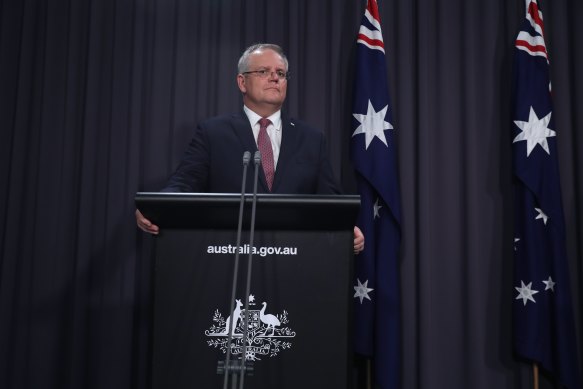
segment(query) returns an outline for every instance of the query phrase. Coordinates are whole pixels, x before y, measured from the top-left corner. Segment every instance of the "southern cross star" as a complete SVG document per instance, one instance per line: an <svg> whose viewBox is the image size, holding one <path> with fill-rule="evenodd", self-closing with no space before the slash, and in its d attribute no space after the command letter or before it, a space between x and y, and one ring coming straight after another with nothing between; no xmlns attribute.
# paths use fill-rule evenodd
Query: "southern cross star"
<svg viewBox="0 0 583 389"><path fill-rule="evenodd" d="M383 206L379 204L379 200L378 197L373 206L373 219L380 218L380 214L379 212L381 207Z"/></svg>
<svg viewBox="0 0 583 389"><path fill-rule="evenodd" d="M535 216L535 220L540 219L542 219L544 224L546 225L549 218L540 208L536 208L535 206L535 209L538 213L536 217Z"/></svg>
<svg viewBox="0 0 583 389"><path fill-rule="evenodd" d="M536 303L536 302L533 297L534 294L538 293L538 291L531 289L532 283L531 281L528 285L525 285L523 281L521 281L521 287L515 287L515 288L519 293L517 297L516 298L517 300L521 299L523 300L523 304L526 305L528 300L532 301L532 302Z"/></svg>
<svg viewBox="0 0 583 389"><path fill-rule="evenodd" d="M355 298L360 298L360 303L362 304L364 298L371 300L371 299L368 294L371 291L373 291L373 289L367 287L368 281L367 279L364 283L361 283L359 279L357 279L358 285L353 287L354 288L356 292L354 295Z"/></svg>
<svg viewBox="0 0 583 389"><path fill-rule="evenodd" d="M545 285L545 290L549 290L549 289L554 292L554 287L556 283L557 282L554 282L550 276L549 276L548 280L544 280L542 281Z"/></svg>

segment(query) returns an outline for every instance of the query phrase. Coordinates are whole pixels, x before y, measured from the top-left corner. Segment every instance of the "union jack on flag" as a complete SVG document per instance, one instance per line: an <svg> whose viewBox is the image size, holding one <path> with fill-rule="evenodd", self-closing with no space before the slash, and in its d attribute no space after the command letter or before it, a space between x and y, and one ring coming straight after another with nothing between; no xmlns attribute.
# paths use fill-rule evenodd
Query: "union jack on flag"
<svg viewBox="0 0 583 389"><path fill-rule="evenodd" d="M386 59L378 8L376 0L368 0L356 42L356 59L351 146L351 157L356 173L357 186L361 197L361 209L357 223L366 238L365 249L355 258L355 327L355 352L373 359L375 387L386 389L396 389L400 387L400 285L398 253L400 244L400 200L392 116L388 87Z"/></svg>
<svg viewBox="0 0 583 389"><path fill-rule="evenodd" d="M514 347L517 355L540 366L555 376L557 381L569 389L581 388L575 329L570 290L569 273L565 242L566 237L560 186L556 136L550 87L549 60L544 38L544 28L543 17L536 0L526 0L526 17L515 42L514 81L514 98L513 153L515 226L514 249L514 286L515 296L513 305Z"/></svg>

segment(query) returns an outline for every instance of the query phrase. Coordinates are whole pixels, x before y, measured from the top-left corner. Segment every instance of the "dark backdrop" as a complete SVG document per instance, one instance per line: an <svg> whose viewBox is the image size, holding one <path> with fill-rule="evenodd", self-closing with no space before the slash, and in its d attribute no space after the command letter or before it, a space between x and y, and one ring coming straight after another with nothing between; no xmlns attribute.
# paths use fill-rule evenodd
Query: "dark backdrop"
<svg viewBox="0 0 583 389"><path fill-rule="evenodd" d="M333 166L348 192L354 188L348 153L354 44L366 0L0 0L0 388L145 388L148 384L150 341L152 239L135 229L133 196L136 191L159 189L176 164L198 119L242 108L235 81L236 62L243 48L256 41L278 42L288 53L292 73L285 110L322 128L328 136ZM402 287L402 388L530 388L530 370L513 359L511 343L511 306L515 293L512 283L512 206L510 85L513 43L525 11L523 0L385 0L380 2L399 154L401 194L403 198ZM542 1L551 66L566 221L579 350L582 344L583 156L583 95L583 45L578 21L583 13L581 0Z"/></svg>

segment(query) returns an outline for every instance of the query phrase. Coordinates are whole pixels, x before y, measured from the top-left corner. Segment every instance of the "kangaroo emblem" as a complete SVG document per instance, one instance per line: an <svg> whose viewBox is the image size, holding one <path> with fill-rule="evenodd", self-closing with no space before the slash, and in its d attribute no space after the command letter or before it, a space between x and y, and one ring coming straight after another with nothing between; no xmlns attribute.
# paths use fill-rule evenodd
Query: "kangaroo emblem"
<svg viewBox="0 0 583 389"><path fill-rule="evenodd" d="M225 329L223 333L226 334L230 333L229 332L229 328L231 323L231 316L233 319L233 327L230 334L234 335L235 331L236 327L237 329L238 322L241 318L241 308L243 304L242 303L240 299L236 299L236 306L232 314L228 317L226 321L226 325Z"/></svg>

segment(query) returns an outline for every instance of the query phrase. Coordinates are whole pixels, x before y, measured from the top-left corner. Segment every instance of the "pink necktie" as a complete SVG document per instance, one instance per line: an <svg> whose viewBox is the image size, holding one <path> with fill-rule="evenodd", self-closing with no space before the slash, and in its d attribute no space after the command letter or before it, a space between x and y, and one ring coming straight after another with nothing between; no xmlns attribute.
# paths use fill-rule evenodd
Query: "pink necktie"
<svg viewBox="0 0 583 389"><path fill-rule="evenodd" d="M273 152L270 138L266 130L271 121L266 118L262 118L259 120L260 128L257 141L258 145L258 149L261 155L261 161L268 186L268 187L271 192L274 176L274 163Z"/></svg>

